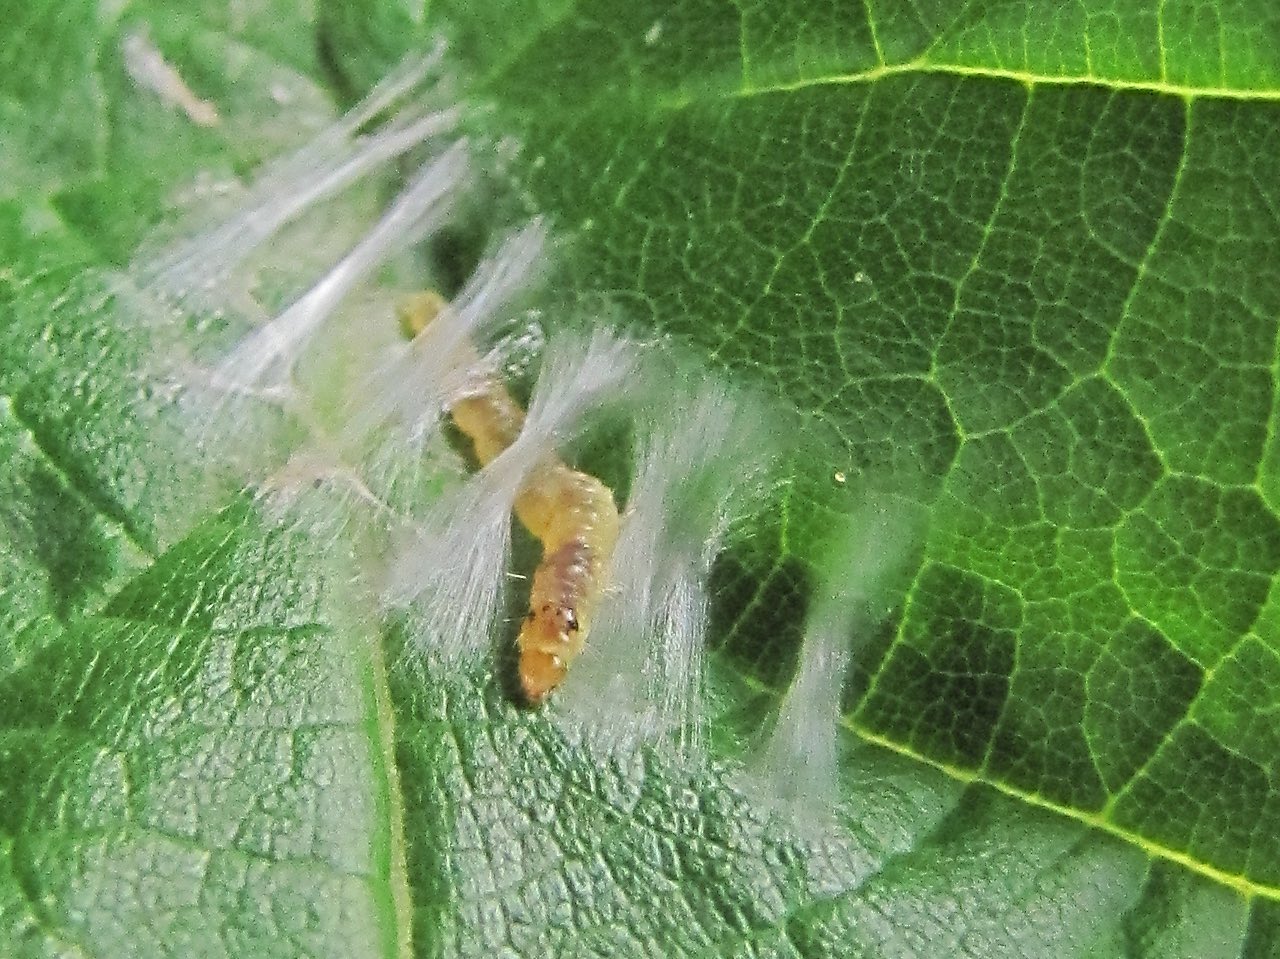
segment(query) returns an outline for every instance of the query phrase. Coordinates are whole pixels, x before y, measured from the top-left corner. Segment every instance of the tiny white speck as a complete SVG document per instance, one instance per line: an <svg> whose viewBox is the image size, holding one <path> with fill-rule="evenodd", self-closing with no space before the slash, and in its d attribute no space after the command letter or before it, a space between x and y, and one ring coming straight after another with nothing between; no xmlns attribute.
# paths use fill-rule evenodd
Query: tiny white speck
<svg viewBox="0 0 1280 959"><path fill-rule="evenodd" d="M663 28L662 21L659 20L654 22L644 35L644 44L647 46L652 46L657 43L662 33Z"/></svg>
<svg viewBox="0 0 1280 959"><path fill-rule="evenodd" d="M869 278L863 271L858 271L854 277L855 283L866 283L871 282Z"/></svg>

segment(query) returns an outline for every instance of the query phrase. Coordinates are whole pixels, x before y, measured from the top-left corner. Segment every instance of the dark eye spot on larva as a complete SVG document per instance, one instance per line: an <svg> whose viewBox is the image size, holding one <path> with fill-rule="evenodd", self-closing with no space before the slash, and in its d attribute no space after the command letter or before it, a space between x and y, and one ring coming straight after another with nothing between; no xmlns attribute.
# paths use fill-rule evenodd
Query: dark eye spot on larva
<svg viewBox="0 0 1280 959"><path fill-rule="evenodd" d="M579 629L579 624L574 609L565 607L562 611L566 629L570 632L577 632Z"/></svg>

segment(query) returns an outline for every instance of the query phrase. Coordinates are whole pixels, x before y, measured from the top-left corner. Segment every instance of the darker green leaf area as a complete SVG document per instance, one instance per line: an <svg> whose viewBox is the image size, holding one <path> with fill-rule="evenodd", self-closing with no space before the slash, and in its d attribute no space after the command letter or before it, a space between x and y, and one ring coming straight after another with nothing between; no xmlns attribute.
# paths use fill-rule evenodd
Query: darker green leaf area
<svg viewBox="0 0 1280 959"><path fill-rule="evenodd" d="M1135 289L1113 343L1107 368L1138 414L1146 419L1152 438L1169 468L1221 484L1251 484L1257 476L1272 413L1275 318L1280 309L1280 291L1272 272L1258 266L1273 260L1280 238L1280 223L1269 192L1275 159L1280 153L1276 106L1252 109L1243 104L1204 100L1188 107L1186 141L1167 222L1145 257L1144 282Z"/></svg>
<svg viewBox="0 0 1280 959"><path fill-rule="evenodd" d="M1211 760L1198 715L1209 691L1245 681L1213 670L1247 647L1280 650L1274 582L1280 563L1280 447L1274 422L1274 356L1280 288L1270 264L1280 246L1280 108L1265 97L1280 64L1261 36L1277 22L1269 8L1222 7L1219 38L1183 4L1156 21L1137 5L873 5L813 8L802 26L784 3L742 10L733 29L699 3L674 12L641 2L618 14L586 1L538 7L515 35L487 14L448 4L453 35L499 106L497 128L521 131L531 201L576 237L561 274L570 291L609 291L641 320L688 343L722 371L799 409L816 456L802 456L779 555L751 559L752 576L777 584L777 571L815 561L811 538L834 503L828 470L848 472L856 489L894 489L932 514L903 602L889 603L868 652L882 655L849 703L854 720L903 745L1055 803L1092 813L1206 864L1262 882L1277 825L1241 826L1241 802L1268 817L1280 788L1263 756ZM786 682L778 629L743 618L727 650L741 669L771 684ZM758 591L744 576L725 581L737 603L749 609ZM1251 699L1253 710L1280 709L1275 686Z"/></svg>
<svg viewBox="0 0 1280 959"><path fill-rule="evenodd" d="M1104 378L1094 376L1075 382L1055 403L1019 424L1008 434L1028 476L1034 477L1045 519L1058 527L1079 530L1111 527L1143 501L1161 475L1161 464L1141 423L1130 416L1123 394Z"/></svg>
<svg viewBox="0 0 1280 959"><path fill-rule="evenodd" d="M1176 848L1186 848L1193 855L1203 855L1205 850L1214 850L1215 860L1232 873L1253 876L1264 882L1274 882L1277 875L1276 804L1268 798L1271 787L1269 770L1252 758L1240 755L1194 724L1179 729L1123 797L1114 812L1115 820ZM1250 810L1248 817L1233 814L1236 809Z"/></svg>
<svg viewBox="0 0 1280 959"><path fill-rule="evenodd" d="M1273 696L1280 680L1280 655L1271 645L1251 636L1222 661L1197 697L1188 717L1179 724L1115 806L1115 818L1178 849L1216 850L1223 868L1242 875L1255 875L1273 884L1280 876L1280 803L1274 795L1274 783L1280 772L1280 735L1268 709L1258 709ZM1231 815L1229 809L1249 810L1246 816Z"/></svg>
<svg viewBox="0 0 1280 959"><path fill-rule="evenodd" d="M3 542L7 602L0 616L6 626L3 643L8 646L28 618L36 618L47 613L64 618L92 601L91 597L104 588L117 564L122 546L118 530L113 528L69 484L16 415L10 401L0 402L0 461L5 463L0 524L4 531Z"/></svg>
<svg viewBox="0 0 1280 959"><path fill-rule="evenodd" d="M933 352L946 329L955 291L945 280L962 277L998 191L998 181L973 194L953 195L951 187L967 169L1006 163L1022 100L1011 86L1006 97L972 96L970 115L957 108L955 125L936 130L919 103L946 104L975 92L955 80L939 77L762 96L724 104L699 105L642 121L627 114L561 130L562 139L533 145L588 167L619 163L614 152L643 154L642 166L618 182L602 182L585 193L552 194L568 227L582 227L578 280L638 297L663 328L692 339L723 367L747 376L811 414L815 427L829 434L845 453L840 468L934 484L954 457L958 438L932 370ZM878 212L885 201L908 191L922 200L891 222ZM535 180L535 190L549 194L568 185ZM724 255L696 257L697 249L726 251ZM916 250L926 254L913 268L907 258ZM608 191L619 191L627 203L610 202Z"/></svg>
<svg viewBox="0 0 1280 959"><path fill-rule="evenodd" d="M1116 544L1117 581L1135 609L1159 625L1187 656L1205 665L1214 665L1256 621L1270 592L1272 580L1280 564L1280 523L1251 489L1226 489L1185 477L1171 477L1118 529Z"/></svg>
<svg viewBox="0 0 1280 959"><path fill-rule="evenodd" d="M157 452L181 447L178 428L160 418L165 404L141 359L148 355L147 334L128 296L119 292L110 276L92 269L67 241L40 240L23 251L0 281L0 395L7 397L9 417L46 461L140 556L155 550L156 525L171 504L185 494L174 485L193 481L172 466L167 473L148 469L145 463L158 461ZM0 218L0 233L20 229ZM0 236L0 247L14 236Z"/></svg>
<svg viewBox="0 0 1280 959"><path fill-rule="evenodd" d="M1175 649L1164 636L1142 620L1132 619L1117 632L1085 674L1086 688L1084 726L1090 756L1105 789L1115 793L1133 776L1143 758L1152 755L1170 729L1185 715L1187 708L1201 688L1203 672Z"/></svg>
<svg viewBox="0 0 1280 959"><path fill-rule="evenodd" d="M713 566L711 581L712 605L708 635L713 646L736 658L751 661L752 673L768 684L775 686L784 682L794 671L801 633L811 588L806 568L793 557L784 556L776 541L764 542L758 536L750 542L732 549Z"/></svg>
<svg viewBox="0 0 1280 959"><path fill-rule="evenodd" d="M1008 696L1017 632L1022 624L1023 610L1018 598L1007 589L948 567L928 566L918 578L907 620L899 634L900 644L891 648L857 714L859 721L894 740L948 763L980 765Z"/></svg>

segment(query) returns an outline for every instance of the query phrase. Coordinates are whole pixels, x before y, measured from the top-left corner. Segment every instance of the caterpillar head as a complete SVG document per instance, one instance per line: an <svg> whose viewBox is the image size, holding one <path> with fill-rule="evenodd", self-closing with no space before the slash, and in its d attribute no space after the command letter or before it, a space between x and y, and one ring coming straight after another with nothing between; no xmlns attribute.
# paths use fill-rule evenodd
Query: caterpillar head
<svg viewBox="0 0 1280 959"><path fill-rule="evenodd" d="M521 690L526 703L531 706L541 705L549 694L559 686L567 674L568 661L576 654L582 643L582 634L575 610L568 605L545 604L527 614L518 641L520 651L518 673Z"/></svg>

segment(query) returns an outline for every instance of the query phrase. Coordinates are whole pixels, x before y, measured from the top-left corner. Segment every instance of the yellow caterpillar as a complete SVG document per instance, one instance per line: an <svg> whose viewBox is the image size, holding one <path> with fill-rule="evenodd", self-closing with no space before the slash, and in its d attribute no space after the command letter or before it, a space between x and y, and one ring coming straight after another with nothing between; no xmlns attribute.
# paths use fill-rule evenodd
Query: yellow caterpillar
<svg viewBox="0 0 1280 959"><path fill-rule="evenodd" d="M563 680L571 663L582 651L604 584L619 533L619 514L610 489L597 478L573 469L551 452L532 470L514 504L515 516L542 545L542 559L532 578L528 611L517 640L519 652L518 676L525 701L538 706ZM500 381L494 380L454 403L450 412L454 423L471 443L482 468L513 444L524 425L525 413ZM428 290L408 298L398 307L403 328L410 337L419 334L448 304L439 294Z"/></svg>

